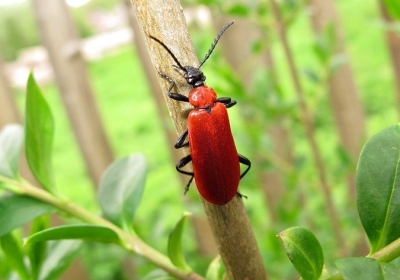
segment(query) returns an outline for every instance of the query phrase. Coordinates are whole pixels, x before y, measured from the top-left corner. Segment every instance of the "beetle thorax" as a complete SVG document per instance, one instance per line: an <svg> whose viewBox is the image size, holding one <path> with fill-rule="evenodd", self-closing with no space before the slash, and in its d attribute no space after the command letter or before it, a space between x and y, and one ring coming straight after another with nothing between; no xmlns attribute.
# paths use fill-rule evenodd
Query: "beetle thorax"
<svg viewBox="0 0 400 280"><path fill-rule="evenodd" d="M189 100L190 104L194 106L196 108L203 109L211 107L215 102L217 97L217 96L214 90L210 87L205 86L201 86L193 89L189 94Z"/></svg>

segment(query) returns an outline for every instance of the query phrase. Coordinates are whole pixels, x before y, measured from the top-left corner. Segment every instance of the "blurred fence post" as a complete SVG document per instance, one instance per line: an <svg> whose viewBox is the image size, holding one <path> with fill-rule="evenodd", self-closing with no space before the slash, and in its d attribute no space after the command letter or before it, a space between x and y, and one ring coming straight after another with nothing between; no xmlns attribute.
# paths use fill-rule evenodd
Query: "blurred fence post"
<svg viewBox="0 0 400 280"><path fill-rule="evenodd" d="M18 111L14 97L4 72L4 63L0 55L0 102L1 106L0 115L0 130L6 125L10 123L21 123L21 118Z"/></svg>
<svg viewBox="0 0 400 280"><path fill-rule="evenodd" d="M393 30L388 29L385 33L386 33L386 39L392 61L393 68L394 74L394 78L396 85L397 93L397 97L398 107L397 105L398 114L400 114L400 35L397 31L397 33ZM390 24L390 23L394 24L394 22L389 15L383 1L379 0L379 4L382 16L386 24Z"/></svg>
<svg viewBox="0 0 400 280"><path fill-rule="evenodd" d="M71 18L67 7L65 1L61 0L32 0L33 7L42 41L48 52L54 71L57 84L59 88L64 105L66 109L77 140L81 151L84 157L89 174L97 187L102 173L113 160L113 155L99 115L94 95L90 84L85 62L80 51L80 39Z"/></svg>
<svg viewBox="0 0 400 280"><path fill-rule="evenodd" d="M329 77L329 95L332 111L336 124L339 133L340 141L343 146L355 162L358 157L365 135L365 118L362 106L357 95L357 91L350 63L347 58L347 61ZM327 24L329 23L333 24L335 32L335 38L334 55L340 55L345 56L342 28L337 18L335 3L330 0L312 0L310 4L311 10L311 20L314 31L318 35L322 34ZM354 200L355 198L355 178L352 174L349 178L349 192Z"/></svg>

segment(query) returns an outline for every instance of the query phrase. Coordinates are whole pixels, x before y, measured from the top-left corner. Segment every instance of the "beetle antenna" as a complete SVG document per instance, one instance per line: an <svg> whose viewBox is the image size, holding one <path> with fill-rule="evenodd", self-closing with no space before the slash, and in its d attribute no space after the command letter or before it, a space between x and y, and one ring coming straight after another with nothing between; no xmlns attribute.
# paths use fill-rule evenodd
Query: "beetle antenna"
<svg viewBox="0 0 400 280"><path fill-rule="evenodd" d="M169 48L161 41L157 38L153 37L154 36L149 35L149 37L157 42L165 48L163 49L167 49L166 50L171 56L177 64L177 65L178 66L174 65L175 67L180 69L185 72L187 72L187 70L183 67L175 56Z"/></svg>
<svg viewBox="0 0 400 280"><path fill-rule="evenodd" d="M204 59L201 62L197 68L200 69L200 68L206 61L210 56L217 44L219 40L223 34L230 26L234 24L235 21L232 21L232 22L222 28L222 29L215 39Z"/></svg>

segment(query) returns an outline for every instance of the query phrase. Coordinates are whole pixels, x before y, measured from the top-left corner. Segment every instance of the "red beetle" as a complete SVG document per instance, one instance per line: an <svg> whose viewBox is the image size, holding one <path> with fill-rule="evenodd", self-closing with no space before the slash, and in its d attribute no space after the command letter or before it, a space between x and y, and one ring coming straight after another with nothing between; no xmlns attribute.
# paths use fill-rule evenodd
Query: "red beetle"
<svg viewBox="0 0 400 280"><path fill-rule="evenodd" d="M210 56L221 36L234 22L231 22L221 30L207 54L198 67L186 66L183 67L168 47L158 39L152 36L149 37L162 45L171 56L177 64L175 67L183 71L186 82L194 87L188 97L171 91L175 84L173 80L164 73L158 72L161 76L170 82L168 93L169 97L175 100L184 102L188 102L195 108L188 114L188 128L178 139L175 145L176 150L177 149L190 145L191 154L181 159L176 166L178 172L192 176L185 189L185 195L194 177L196 178L196 184L201 195L209 202L218 205L223 205L229 202L237 194L241 197L243 196L237 192L240 179L248 172L251 166L251 162L245 157L237 153L230 127L227 109L237 104L235 101L228 97L218 98L214 90L204 85L206 78L200 68ZM193 173L180 169L190 162L192 160L193 168ZM239 163L245 164L247 168L241 175ZM186 137L189 136L189 141L185 142Z"/></svg>

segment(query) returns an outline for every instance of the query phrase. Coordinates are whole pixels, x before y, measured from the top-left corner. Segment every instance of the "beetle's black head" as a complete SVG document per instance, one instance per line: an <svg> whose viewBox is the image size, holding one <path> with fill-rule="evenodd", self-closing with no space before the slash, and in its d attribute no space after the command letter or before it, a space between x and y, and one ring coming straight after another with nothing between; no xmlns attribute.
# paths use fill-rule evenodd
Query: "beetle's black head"
<svg viewBox="0 0 400 280"><path fill-rule="evenodd" d="M203 86L206 79L206 78L201 70L195 67L190 66L186 66L184 67L183 67L182 71L184 71L184 76L188 84L193 85L191 86L196 87Z"/></svg>
<svg viewBox="0 0 400 280"><path fill-rule="evenodd" d="M217 36L208 52L205 57L200 63L198 67L188 66L183 67L175 56L172 52L163 42L156 38L150 35L149 37L157 42L165 48L168 53L169 53L176 63L175 67L183 71L185 79L186 79L187 83L195 87L203 86L206 79L203 73L200 69L203 64L207 61L217 44L219 40L222 35L234 22L233 20L232 22L225 26L223 28Z"/></svg>

